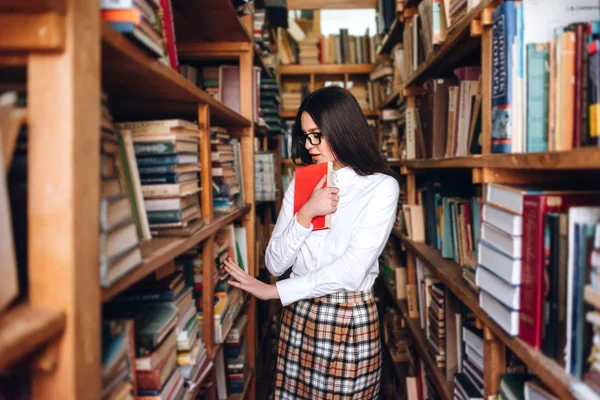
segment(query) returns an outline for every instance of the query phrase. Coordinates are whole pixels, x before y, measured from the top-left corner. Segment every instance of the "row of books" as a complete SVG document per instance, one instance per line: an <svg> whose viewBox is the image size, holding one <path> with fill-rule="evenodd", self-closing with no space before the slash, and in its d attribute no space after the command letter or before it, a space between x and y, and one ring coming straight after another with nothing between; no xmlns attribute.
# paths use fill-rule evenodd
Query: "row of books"
<svg viewBox="0 0 600 400"><path fill-rule="evenodd" d="M592 326L586 318L589 308L585 303L583 294L586 285L594 285L596 262L594 255L600 248L600 232L597 228L600 220L600 210L597 192L588 191L531 187L516 187L508 185L490 184L487 190L487 196L482 215L483 220L477 272L477 283L480 289L480 306L506 330L558 362L569 373L578 379L583 379L591 365L587 362L592 346Z"/></svg>
<svg viewBox="0 0 600 400"><path fill-rule="evenodd" d="M600 8L596 0L586 0L577 2L554 0L545 3L510 1L503 3L494 10L492 61L493 78L492 93L492 153L540 152L568 150L584 146L598 146L600 98ZM547 16L540 20L539 15Z"/></svg>
<svg viewBox="0 0 600 400"><path fill-rule="evenodd" d="M241 152L239 139L233 139L226 128L213 126L210 130L213 196L213 211L223 213L233 212L236 208L242 207L244 202L241 160Z"/></svg>
<svg viewBox="0 0 600 400"><path fill-rule="evenodd" d="M198 391L212 367L212 363L202 338L202 327L192 295L192 288L187 284L184 271L176 268L175 263L171 262L106 304L103 311L103 394L102 398L112 398L126 388L138 398L191 398Z"/></svg>
<svg viewBox="0 0 600 400"><path fill-rule="evenodd" d="M479 4L481 0L421 0L418 5L418 11L405 16L402 41L395 46L393 53L394 59L398 73L398 79L397 84L401 84L408 76L415 72L422 63L445 41L448 34L452 32L459 23Z"/></svg>
<svg viewBox="0 0 600 400"><path fill-rule="evenodd" d="M151 55L159 59L159 61L178 72L179 66L176 44L174 18L171 0L100 0L100 13L102 20L106 21L113 29L125 35Z"/></svg>
<svg viewBox="0 0 600 400"><path fill-rule="evenodd" d="M454 399L481 399L484 395L484 352L483 331L476 326L476 319L472 311L461 302L438 280L424 264L417 259L416 267L417 295L417 303L415 309L419 316L419 324L423 333L426 349L437 368L443 375L446 381L454 383L453 395ZM441 398L432 379L433 373L419 355L410 334L406 335L406 319L388 308L385 312L384 321L386 345L392 354L394 362L407 363L407 368L400 367L399 371L405 371L406 384L396 388L396 393L406 388L405 398L412 399ZM519 398L529 398L524 396L538 395L538 399L556 400L556 397L533 376L527 373L527 367L518 359L518 355L507 352L506 373L501 376L497 395L498 399ZM406 264L405 253L398 251L399 247L391 238L380 258L380 277L384 284L398 289L389 293L401 301L407 298L406 281ZM397 348L405 349L398 358L394 359ZM399 343L388 343L394 337Z"/></svg>

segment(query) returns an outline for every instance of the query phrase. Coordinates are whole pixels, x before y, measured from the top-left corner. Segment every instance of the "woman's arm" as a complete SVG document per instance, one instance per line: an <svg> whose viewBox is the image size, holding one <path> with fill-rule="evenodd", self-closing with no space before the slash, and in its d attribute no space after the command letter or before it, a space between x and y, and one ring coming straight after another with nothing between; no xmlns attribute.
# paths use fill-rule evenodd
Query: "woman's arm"
<svg viewBox="0 0 600 400"><path fill-rule="evenodd" d="M382 251L389 236L395 220L399 189L398 184L394 178L388 178L376 188L374 197L362 217L361 221L354 229L348 250L341 256L330 264L323 266L304 275L282 280L276 283L279 295L284 306L306 298L317 297L337 292L342 290L351 291L356 291L366 275L367 270L375 261Z"/></svg>
<svg viewBox="0 0 600 400"><path fill-rule="evenodd" d="M265 253L265 264L270 273L275 276L281 276L295 261L298 253L305 240L312 231L312 224L307 228L301 225L293 214L293 210L295 179L292 179L285 194L281 210Z"/></svg>

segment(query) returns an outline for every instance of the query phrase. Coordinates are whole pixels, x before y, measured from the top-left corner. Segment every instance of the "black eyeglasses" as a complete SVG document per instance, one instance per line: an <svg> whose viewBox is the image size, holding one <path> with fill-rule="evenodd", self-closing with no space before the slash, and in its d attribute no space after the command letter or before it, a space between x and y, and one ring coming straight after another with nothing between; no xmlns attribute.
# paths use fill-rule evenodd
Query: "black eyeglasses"
<svg viewBox="0 0 600 400"><path fill-rule="evenodd" d="M302 134L299 138L299 142L303 145L305 144L307 139L311 144L312 145L317 145L321 143L322 133L323 132L313 132L306 134Z"/></svg>

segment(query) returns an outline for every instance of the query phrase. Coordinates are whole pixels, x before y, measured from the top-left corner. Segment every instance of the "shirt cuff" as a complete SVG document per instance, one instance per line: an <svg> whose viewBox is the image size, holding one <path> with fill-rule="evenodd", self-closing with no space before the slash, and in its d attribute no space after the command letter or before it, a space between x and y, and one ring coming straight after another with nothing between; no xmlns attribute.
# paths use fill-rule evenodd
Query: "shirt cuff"
<svg viewBox="0 0 600 400"><path fill-rule="evenodd" d="M280 299L283 306L285 306L306 298L310 296L310 286L306 277L304 276L298 276L278 281L276 284Z"/></svg>

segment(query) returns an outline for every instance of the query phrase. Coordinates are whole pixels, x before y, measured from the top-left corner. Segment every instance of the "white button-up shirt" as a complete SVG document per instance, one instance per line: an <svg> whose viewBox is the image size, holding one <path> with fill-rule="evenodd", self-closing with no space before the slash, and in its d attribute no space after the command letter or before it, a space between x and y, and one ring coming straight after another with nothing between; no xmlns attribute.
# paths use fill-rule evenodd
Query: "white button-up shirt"
<svg viewBox="0 0 600 400"><path fill-rule="evenodd" d="M290 278L278 281L277 286L281 301L284 306L302 299L318 297L342 291L362 291L371 289L379 271L378 258L384 247L395 221L399 190L398 182L392 177L379 173L367 176L360 176L350 167L345 167L333 172L333 185L339 188L339 201L337 210L332 216L330 229L312 231L312 226L305 228L297 222L293 210L295 178L290 184L285 194L281 210L265 255L266 266L272 275L279 276L292 267Z"/></svg>

